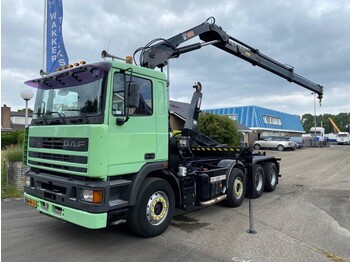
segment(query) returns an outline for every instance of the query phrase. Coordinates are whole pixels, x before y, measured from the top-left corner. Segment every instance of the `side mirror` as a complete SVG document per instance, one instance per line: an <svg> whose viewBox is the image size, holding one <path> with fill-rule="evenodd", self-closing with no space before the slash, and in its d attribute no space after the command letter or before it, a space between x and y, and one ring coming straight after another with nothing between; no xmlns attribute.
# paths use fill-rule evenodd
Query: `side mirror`
<svg viewBox="0 0 350 262"><path fill-rule="evenodd" d="M116 120L116 124L119 126L121 126L129 120L129 115L133 113L135 109L139 107L140 95L140 87L138 84L134 83L129 83L131 84L127 85L127 90L126 109L126 113L125 118L117 118Z"/></svg>
<svg viewBox="0 0 350 262"><path fill-rule="evenodd" d="M139 85L135 83L131 83L129 86L128 99L128 107L131 108L138 108L139 104L140 96L140 87Z"/></svg>

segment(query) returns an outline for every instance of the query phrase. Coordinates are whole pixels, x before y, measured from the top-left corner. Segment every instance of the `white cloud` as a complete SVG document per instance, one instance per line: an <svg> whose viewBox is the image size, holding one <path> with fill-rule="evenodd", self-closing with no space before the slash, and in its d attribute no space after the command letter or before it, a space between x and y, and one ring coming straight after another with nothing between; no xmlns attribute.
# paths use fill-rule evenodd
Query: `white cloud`
<svg viewBox="0 0 350 262"><path fill-rule="evenodd" d="M74 1L63 1L64 7L63 32L65 45L71 62L82 60L93 62L100 60L100 52L108 47L110 52L121 57L132 54L135 49L158 37L169 38L203 22L210 16L215 16L217 24L229 34L281 62L295 66L295 71L311 80L324 86L325 92L322 107L317 107L318 113L332 113L349 112L350 69L348 65L350 58L350 34L346 34L350 15L350 4L341 0L317 0L313 2L303 1L292 2L284 1L261 2L233 1L226 0L213 2L208 0L174 1L167 0L157 1L116 1L110 0L94 1L76 0ZM289 83L257 67L252 67L249 63L209 46L171 61L170 97L178 101L189 102L193 93L192 86L194 82L201 81L203 85L203 108L248 105L257 105L295 114L313 113L313 99L310 91ZM22 108L23 102L18 96L24 81L37 76L41 67L43 7L42 1L32 0L19 0L15 3L10 0L2 0L2 74L1 78L2 94L2 102L17 108ZM200 42L198 38L191 42Z"/></svg>

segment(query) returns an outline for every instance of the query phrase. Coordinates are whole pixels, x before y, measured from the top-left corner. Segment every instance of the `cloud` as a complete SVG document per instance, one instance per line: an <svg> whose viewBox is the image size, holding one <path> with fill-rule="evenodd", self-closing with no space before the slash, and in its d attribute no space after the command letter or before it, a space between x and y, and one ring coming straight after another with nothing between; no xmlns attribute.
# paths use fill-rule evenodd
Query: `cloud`
<svg viewBox="0 0 350 262"><path fill-rule="evenodd" d="M201 23L211 16L216 17L216 23L232 36L259 50L264 54L282 63L295 67L295 72L323 86L325 91L322 107L317 107L317 112L336 114L342 112L349 112L350 67L348 65L350 58L350 34L346 34L350 12L350 5L347 1L337 0L316 0L312 2L298 0L292 2L279 0L267 3L262 1L211 1L207 0L175 1L166 0L156 1L115 1L111 0L95 1L76 0L63 2L64 7L63 34L66 48L71 62L83 60L94 62L100 60L100 53L104 49L120 57L130 55L139 47L158 37L169 38ZM192 86L194 82L199 81L203 83L203 108L228 106L251 105L261 106L294 114L313 113L314 101L310 91L291 83L212 46L208 46L170 61L170 97L176 100L190 101L193 91ZM6 103L15 108L23 107L18 93L23 86L23 81L37 76L42 66L42 42L43 2L34 0L19 0L15 3L10 0L2 0L2 103ZM188 43L200 42L198 38Z"/></svg>

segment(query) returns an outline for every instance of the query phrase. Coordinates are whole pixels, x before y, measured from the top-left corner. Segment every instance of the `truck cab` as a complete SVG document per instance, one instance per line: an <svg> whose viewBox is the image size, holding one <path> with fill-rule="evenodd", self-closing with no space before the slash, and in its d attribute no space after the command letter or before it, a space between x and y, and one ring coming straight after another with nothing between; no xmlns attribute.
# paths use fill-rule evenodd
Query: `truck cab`
<svg viewBox="0 0 350 262"><path fill-rule="evenodd" d="M27 146L25 152L26 163L31 169L26 175L25 197L34 206L41 211L50 215L63 217L68 221L91 228L105 227L107 223L107 212L119 209L128 205L129 191L116 189L131 186L131 179L120 179L124 175L137 173L151 162L152 169L156 169L168 160L168 106L166 80L163 73L117 61L112 61L85 65L55 73L47 77L36 79L26 82L37 89L37 93L32 124L27 131ZM94 216L100 219L89 219Z"/></svg>

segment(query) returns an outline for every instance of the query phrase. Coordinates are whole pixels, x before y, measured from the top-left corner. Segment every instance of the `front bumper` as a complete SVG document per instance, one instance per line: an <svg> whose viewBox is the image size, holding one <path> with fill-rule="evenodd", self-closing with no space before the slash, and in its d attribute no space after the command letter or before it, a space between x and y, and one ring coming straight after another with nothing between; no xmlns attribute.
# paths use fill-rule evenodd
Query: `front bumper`
<svg viewBox="0 0 350 262"><path fill-rule="evenodd" d="M24 197L26 204L30 199L31 203L36 203L36 209L41 212L50 216L84 227L91 229L96 229L103 228L107 226L107 216L108 218L107 212L101 213L91 213L84 211L79 210L61 205L57 204L38 198L24 192Z"/></svg>

